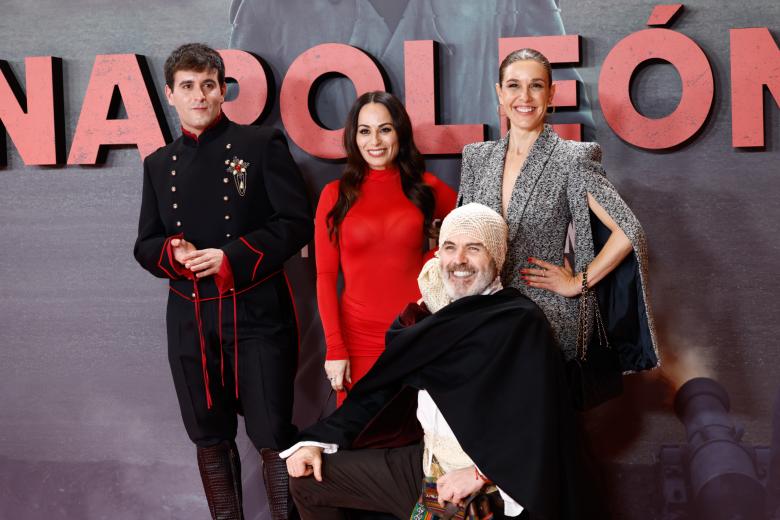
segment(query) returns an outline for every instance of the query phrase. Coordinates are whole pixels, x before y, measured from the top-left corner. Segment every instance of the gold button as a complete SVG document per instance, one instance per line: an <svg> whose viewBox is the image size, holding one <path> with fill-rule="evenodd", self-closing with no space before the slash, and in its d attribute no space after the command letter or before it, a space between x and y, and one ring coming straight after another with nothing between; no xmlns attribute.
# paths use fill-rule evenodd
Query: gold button
<svg viewBox="0 0 780 520"><path fill-rule="evenodd" d="M172 204L173 209L177 209L178 208L178 204L177 203L173 203L173 206Z"/></svg>
<svg viewBox="0 0 780 520"><path fill-rule="evenodd" d="M225 220L230 220L230 216L231 215L227 214L224 216Z"/></svg>
<svg viewBox="0 0 780 520"><path fill-rule="evenodd" d="M171 175L174 176L176 175L176 170L171 170Z"/></svg>
<svg viewBox="0 0 780 520"><path fill-rule="evenodd" d="M230 201L229 200L229 198L226 194L224 197L223 195L223 200L226 202Z"/></svg>
<svg viewBox="0 0 780 520"><path fill-rule="evenodd" d="M173 155L172 158L173 161L176 161L177 160L177 156L175 155Z"/></svg>
<svg viewBox="0 0 780 520"><path fill-rule="evenodd" d="M231 236L231 234L230 233L226 233L226 238L230 238Z"/></svg>
<svg viewBox="0 0 780 520"><path fill-rule="evenodd" d="M171 189L172 192L176 192L176 186L172 186Z"/></svg>

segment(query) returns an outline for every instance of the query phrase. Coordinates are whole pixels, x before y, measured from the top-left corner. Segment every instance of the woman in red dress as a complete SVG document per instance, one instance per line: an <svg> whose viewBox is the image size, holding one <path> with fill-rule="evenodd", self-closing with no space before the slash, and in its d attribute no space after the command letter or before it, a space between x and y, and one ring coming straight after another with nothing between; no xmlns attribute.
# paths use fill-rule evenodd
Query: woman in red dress
<svg viewBox="0 0 780 520"><path fill-rule="evenodd" d="M323 325L327 350L325 370L332 386L337 392L337 406L343 402L347 390L367 372L384 349L384 333L406 304L420 298L416 279L426 258L427 241L434 235L433 221L442 218L455 206L456 192L432 174L425 172L424 159L414 144L410 120L401 102L395 96L376 90L360 96L351 108L344 130L344 145L348 156L342 179L329 183L322 191L315 216L315 238L318 304ZM340 270L343 276L343 290L339 298L337 285Z"/></svg>

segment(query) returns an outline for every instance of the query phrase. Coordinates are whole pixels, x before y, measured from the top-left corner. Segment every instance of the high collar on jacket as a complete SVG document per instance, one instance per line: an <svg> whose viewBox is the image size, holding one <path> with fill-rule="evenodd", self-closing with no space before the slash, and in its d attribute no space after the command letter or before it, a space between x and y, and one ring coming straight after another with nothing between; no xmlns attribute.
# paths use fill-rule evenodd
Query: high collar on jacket
<svg viewBox="0 0 780 520"><path fill-rule="evenodd" d="M182 127L182 141L186 146L200 147L216 139L226 130L230 123L230 121L224 113L220 112L213 122L197 136Z"/></svg>

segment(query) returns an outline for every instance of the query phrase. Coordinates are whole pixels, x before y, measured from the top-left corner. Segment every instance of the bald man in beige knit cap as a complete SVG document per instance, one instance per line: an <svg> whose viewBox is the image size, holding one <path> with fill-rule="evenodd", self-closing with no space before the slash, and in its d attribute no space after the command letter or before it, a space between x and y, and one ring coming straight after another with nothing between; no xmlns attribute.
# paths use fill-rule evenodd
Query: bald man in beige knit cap
<svg viewBox="0 0 780 520"><path fill-rule="evenodd" d="M572 445L571 413L565 388L562 358L552 338L551 329L540 309L515 289L503 289L499 277L507 251L507 225L500 215L486 206L472 203L453 210L442 222L437 255L426 263L418 279L424 305L410 304L387 333L387 348L370 372L352 390L341 408L329 417L300 434L299 442L280 455L286 457L292 492L303 520L344 520L343 507L388 512L400 518L429 518L421 495L423 477L434 483L440 503L459 504L481 491L489 498L479 499L494 518L538 518L579 519L575 490L567 488L575 469L568 450ZM413 434L423 429L423 443Z"/></svg>
<svg viewBox="0 0 780 520"><path fill-rule="evenodd" d="M489 207L474 202L455 209L443 220L439 235L439 248L435 257L428 261L421 271L418 282L424 302L431 312L436 312L453 301L465 296L494 293L502 288L499 276L506 257L508 228L503 218Z"/></svg>

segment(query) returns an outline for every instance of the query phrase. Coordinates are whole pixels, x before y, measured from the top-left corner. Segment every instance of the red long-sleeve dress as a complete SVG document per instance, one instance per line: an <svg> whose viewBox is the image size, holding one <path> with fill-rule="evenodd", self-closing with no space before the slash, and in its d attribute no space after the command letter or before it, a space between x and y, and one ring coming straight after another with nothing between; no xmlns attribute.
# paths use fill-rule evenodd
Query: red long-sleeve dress
<svg viewBox="0 0 780 520"><path fill-rule="evenodd" d="M338 181L331 182L322 190L315 217L315 238L318 304L327 346L326 360L349 359L353 384L364 375L383 351L385 332L399 312L410 302L419 299L420 295L416 280L425 260L422 212L403 194L399 170L370 170L361 187L358 199L348 212L341 225L338 246L329 238L326 218L338 198ZM426 172L422 180L433 189L435 200L434 219L441 219L455 206L456 192L432 174ZM344 287L340 299L337 287L339 268L343 275ZM344 400L345 394L339 391L338 403Z"/></svg>

